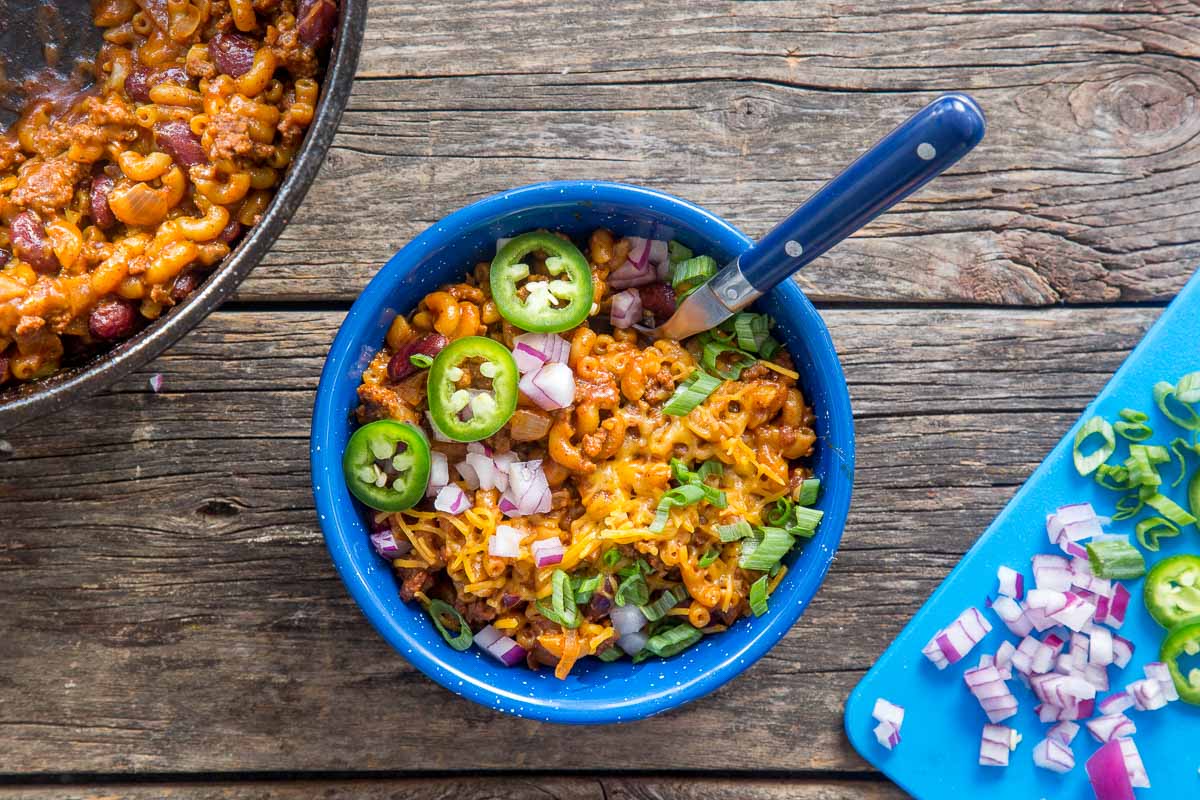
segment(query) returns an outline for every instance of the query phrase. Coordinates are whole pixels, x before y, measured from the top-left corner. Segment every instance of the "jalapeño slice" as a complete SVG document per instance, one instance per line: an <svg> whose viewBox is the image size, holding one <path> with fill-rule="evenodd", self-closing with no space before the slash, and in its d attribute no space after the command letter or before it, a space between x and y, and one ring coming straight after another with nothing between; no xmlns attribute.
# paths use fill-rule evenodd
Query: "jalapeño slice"
<svg viewBox="0 0 1200 800"><path fill-rule="evenodd" d="M360 427L350 438L343 457L343 469L348 488L355 497L371 508L382 511L397 511L411 508L423 497L428 483L431 465L430 449L424 433L414 425L393 420L379 420Z"/></svg>
<svg viewBox="0 0 1200 800"><path fill-rule="evenodd" d="M587 318L593 303L593 287L590 267L585 257L571 242L547 232L530 232L514 238L503 246L495 256L490 268L490 287L497 310L510 323L526 331L547 333L564 331L577 326ZM544 253L549 280L524 280L532 275L525 257L535 252Z"/></svg>
<svg viewBox="0 0 1200 800"><path fill-rule="evenodd" d="M518 397L518 371L512 353L500 343L484 337L472 336L453 341L438 354L429 369L427 381L427 394L431 421L444 436L460 442L478 441L492 435L508 422L515 411Z"/></svg>
<svg viewBox="0 0 1200 800"><path fill-rule="evenodd" d="M1200 654L1200 621L1194 620L1174 628L1164 642L1160 651L1160 660L1167 664L1169 671L1180 697L1184 702L1194 705L1200 705L1200 668L1188 668L1182 663L1186 657L1194 657Z"/></svg>
<svg viewBox="0 0 1200 800"><path fill-rule="evenodd" d="M1158 623L1169 630L1194 618L1200 621L1200 556L1181 554L1164 559L1155 565L1146 576L1144 588L1144 600L1147 610Z"/></svg>

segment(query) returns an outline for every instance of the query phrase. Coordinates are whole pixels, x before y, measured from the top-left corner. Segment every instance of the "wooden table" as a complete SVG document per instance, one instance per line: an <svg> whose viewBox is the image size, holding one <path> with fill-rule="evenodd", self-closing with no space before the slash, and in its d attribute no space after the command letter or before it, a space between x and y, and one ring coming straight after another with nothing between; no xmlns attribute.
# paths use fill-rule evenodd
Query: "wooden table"
<svg viewBox="0 0 1200 800"><path fill-rule="evenodd" d="M1136 0L962 0L958 2L535 2L375 0L354 94L320 178L283 237L233 301L148 368L71 410L6 434L13 454L0 463L0 799L23 798L598 798L900 798L852 752L841 729L848 691L1096 392L1200 261L1200 10L1195 2ZM382 262L431 222L467 203L512 185L554 178L601 178L644 184L700 202L757 236L895 124L944 90L970 90L990 115L988 139L958 168L803 272L799 280L828 321L852 386L860 448L854 507L837 562L810 610L784 641L746 673L710 697L658 718L623 726L569 730L499 715L451 695L414 670L376 635L347 596L324 549L309 496L307 442L311 401L324 354L348 304ZM160 395L148 388L151 373L165 377Z"/></svg>

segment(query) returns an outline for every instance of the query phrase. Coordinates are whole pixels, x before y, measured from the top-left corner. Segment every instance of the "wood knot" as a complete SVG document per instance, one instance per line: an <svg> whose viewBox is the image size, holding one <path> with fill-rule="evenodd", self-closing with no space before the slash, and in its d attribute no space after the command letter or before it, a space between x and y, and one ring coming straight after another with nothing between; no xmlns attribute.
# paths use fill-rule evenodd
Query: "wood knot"
<svg viewBox="0 0 1200 800"><path fill-rule="evenodd" d="M1131 71L1126 68L1119 71L1113 70L1081 83L1071 91L1069 98L1071 110L1076 122L1092 140L1115 145L1123 151L1122 155L1149 155L1166 151L1186 142L1200 131L1200 120L1196 106L1196 86L1184 76L1170 72Z"/></svg>
<svg viewBox="0 0 1200 800"><path fill-rule="evenodd" d="M202 516L215 517L230 517L237 516L241 511L235 503L221 499L212 499L205 502L196 509L196 513Z"/></svg>
<svg viewBox="0 0 1200 800"><path fill-rule="evenodd" d="M726 126L730 129L736 131L751 131L763 129L769 125L771 120L776 115L771 103L761 98L753 97L743 97L735 100L730 110L726 112Z"/></svg>

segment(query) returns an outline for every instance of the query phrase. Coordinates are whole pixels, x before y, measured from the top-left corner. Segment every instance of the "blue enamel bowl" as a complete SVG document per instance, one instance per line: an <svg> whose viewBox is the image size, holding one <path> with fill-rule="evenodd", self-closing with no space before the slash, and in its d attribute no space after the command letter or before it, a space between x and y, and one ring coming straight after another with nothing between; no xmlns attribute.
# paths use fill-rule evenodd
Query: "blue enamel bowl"
<svg viewBox="0 0 1200 800"><path fill-rule="evenodd" d="M675 657L636 664L583 659L562 682L545 669L505 668L475 648L459 653L448 646L418 606L402 603L392 570L369 546L365 510L351 498L342 475L341 456L352 430L361 372L381 345L388 326L396 314L409 312L426 292L458 279L479 261L492 258L495 239L541 228L567 232L580 241L599 226L619 234L677 240L723 264L750 246L752 240L716 215L680 199L650 189L620 184L573 181L529 185L481 200L440 220L398 252L377 274L351 308L334 341L324 367L317 394L311 434L311 466L315 502L326 543L345 585L374 627L408 661L450 691L494 709L527 718L560 723L593 724L635 720L666 711L710 693L750 666L786 634L810 603L835 556L849 509L853 479L854 435L847 385L827 328L812 305L792 282L788 281L760 300L755 309L771 315L797 366L803 392L815 409L818 443L812 465L824 488L817 506L826 513L815 538L787 558L788 571L762 617L739 620L729 631L708 637Z"/></svg>

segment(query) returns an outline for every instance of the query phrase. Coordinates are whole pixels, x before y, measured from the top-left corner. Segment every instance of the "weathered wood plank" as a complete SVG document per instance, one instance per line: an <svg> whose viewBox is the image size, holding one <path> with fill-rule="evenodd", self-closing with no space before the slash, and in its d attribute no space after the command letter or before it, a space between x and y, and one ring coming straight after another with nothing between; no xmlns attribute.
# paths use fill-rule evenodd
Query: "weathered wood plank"
<svg viewBox="0 0 1200 800"><path fill-rule="evenodd" d="M802 286L822 300L891 300L1024 305L1170 298L1200 259L1200 221L1191 211L1200 200L1200 117L1195 88L1200 82L1200 9L1195 2L1084 0L1066 10L1057 0L983 0L929 4L801 2L533 2L529 1L373 2L358 83L322 175L282 239L242 289L244 299L350 298L394 251L432 222L468 202L515 185L550 179L605 179L647 184L706 205L757 237L885 132L943 90L969 90L985 108L991 125L985 143L955 170L803 272Z"/></svg>
<svg viewBox="0 0 1200 800"><path fill-rule="evenodd" d="M736 800L896 800L907 796L897 788L885 782L854 780L841 781L790 779L737 781L702 777L676 778L595 778L533 776L447 779L372 779L271 781L234 784L207 783L110 785L99 787L44 786L0 789L0 800L309 800L324 797L346 800L524 800L534 797L556 800Z"/></svg>
<svg viewBox="0 0 1200 800"><path fill-rule="evenodd" d="M80 772L315 770L609 769L613 764L650 765L663 770L866 770L841 733L842 703L854 684L1134 345L1158 309L826 311L857 402L860 465L851 521L832 573L801 624L748 673L711 696L674 713L631 725L572 731L504 717L454 697L413 670L375 635L346 594L328 561L310 504L307 461L308 418L320 363L341 315L333 312L219 312L152 366L166 377L162 394L150 393L145 372L46 423L9 432L14 452L0 470L0 742L0 773L60 772L65 752ZM717 764L710 738L720 736L722 756Z"/></svg>

